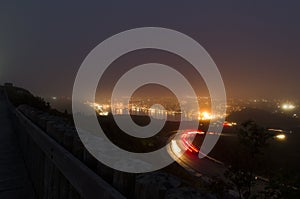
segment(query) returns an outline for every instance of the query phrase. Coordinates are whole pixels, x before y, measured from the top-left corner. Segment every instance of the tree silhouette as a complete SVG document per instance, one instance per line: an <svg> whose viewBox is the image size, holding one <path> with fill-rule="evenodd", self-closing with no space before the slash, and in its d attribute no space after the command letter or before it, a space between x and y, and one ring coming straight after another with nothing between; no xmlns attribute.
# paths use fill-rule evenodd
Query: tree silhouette
<svg viewBox="0 0 300 199"><path fill-rule="evenodd" d="M267 147L267 142L273 135L264 128L258 125L252 120L248 120L240 125L238 131L238 135L239 143L238 147L235 151L232 161L232 163L226 172L225 175L228 179L233 187L235 187L239 194L240 198L248 198L251 196L253 183L255 179L254 173L259 161L257 156L263 154L263 148Z"/></svg>

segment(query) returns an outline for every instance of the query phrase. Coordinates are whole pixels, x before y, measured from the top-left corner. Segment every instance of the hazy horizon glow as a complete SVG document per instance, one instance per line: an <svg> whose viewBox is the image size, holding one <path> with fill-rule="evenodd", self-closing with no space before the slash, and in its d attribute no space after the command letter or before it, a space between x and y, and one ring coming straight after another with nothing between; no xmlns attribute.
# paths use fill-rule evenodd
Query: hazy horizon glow
<svg viewBox="0 0 300 199"><path fill-rule="evenodd" d="M176 1L152 2L122 2L118 4L109 2L85 3L71 3L39 2L29 1L16 4L12 2L6 3L2 2L0 6L0 23L2 27L0 31L0 84L11 82L17 86L25 88L40 96L71 96L74 80L78 69L86 55L99 43L112 35L125 30L138 27L153 26L165 27L183 32L199 42L208 52L214 60L220 71L224 81L228 97L240 98L291 99L300 99L299 85L300 63L299 57L300 47L300 25L299 2L283 2L278 0L270 2L255 1L246 3L242 2L221 2L217 4L210 2L188 2L180 3ZM99 89L99 96L109 92L116 78L135 65L154 61L170 65L187 76L193 85L197 85L198 90L196 91L199 96L207 96L207 89L200 76L194 73L185 61L171 54L150 50L145 52L132 52L113 63L107 72L109 76L101 81L106 83L104 87Z"/></svg>

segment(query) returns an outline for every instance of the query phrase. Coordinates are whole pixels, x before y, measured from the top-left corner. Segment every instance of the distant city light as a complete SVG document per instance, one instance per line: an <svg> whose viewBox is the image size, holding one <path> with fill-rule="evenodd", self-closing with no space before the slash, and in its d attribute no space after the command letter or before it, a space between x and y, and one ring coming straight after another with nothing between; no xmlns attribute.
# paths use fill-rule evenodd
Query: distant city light
<svg viewBox="0 0 300 199"><path fill-rule="evenodd" d="M200 109L191 109L189 105L188 105L190 101L186 100L186 105L182 107L178 107L178 104L173 101L173 99L166 98L156 99L136 99L132 100L129 104L124 103L123 99L117 100L113 102L108 100L99 102L91 102L87 101L84 103L92 108L100 115L105 115L107 111L117 115L128 115L126 114L135 115L147 115L159 119L165 119L173 121L180 121L178 120L191 121L196 120L206 122L228 116L230 113L240 111L246 108L244 105L240 105L239 103L245 103L238 101L234 101L230 104L226 105L228 110L227 114L221 115L215 112L211 112L210 107L210 98L199 98L200 102L198 102L204 105ZM226 126L234 126L237 124L234 122L229 122L224 124ZM154 107L153 104L161 104L162 108L158 107Z"/></svg>
<svg viewBox="0 0 300 199"><path fill-rule="evenodd" d="M53 100L56 100L58 98L56 97L52 97Z"/></svg>
<svg viewBox="0 0 300 199"><path fill-rule="evenodd" d="M226 120L223 124L223 126L228 127L236 126L238 124L235 122L227 122Z"/></svg>
<svg viewBox="0 0 300 199"><path fill-rule="evenodd" d="M104 116L106 116L110 113L106 112L99 112L99 115Z"/></svg>
<svg viewBox="0 0 300 199"><path fill-rule="evenodd" d="M109 113L108 111L104 111L103 109L103 105L101 105L97 103L93 102L95 103L89 102L85 102L85 104L86 104L93 108L99 115L103 116L107 116ZM108 107L110 106L105 105L105 107L109 108Z"/></svg>
<svg viewBox="0 0 300 199"><path fill-rule="evenodd" d="M278 132L283 133L284 131L285 130L279 129L277 129L269 128L268 131Z"/></svg>
<svg viewBox="0 0 300 199"><path fill-rule="evenodd" d="M283 134L279 134L275 136L278 140L283 140L287 137Z"/></svg>
<svg viewBox="0 0 300 199"><path fill-rule="evenodd" d="M204 111L206 112L200 112L198 113L199 115L198 119L201 120L210 120L214 118L213 115L209 114L211 113Z"/></svg>
<svg viewBox="0 0 300 199"><path fill-rule="evenodd" d="M287 110L291 110L295 109L295 106L293 104L287 103L288 104L283 104L281 107L282 109Z"/></svg>

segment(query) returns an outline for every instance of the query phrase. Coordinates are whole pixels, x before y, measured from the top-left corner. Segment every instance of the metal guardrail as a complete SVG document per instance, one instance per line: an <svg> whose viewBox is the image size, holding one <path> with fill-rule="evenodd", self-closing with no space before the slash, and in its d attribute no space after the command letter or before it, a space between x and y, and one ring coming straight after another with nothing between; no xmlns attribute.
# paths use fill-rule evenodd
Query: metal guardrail
<svg viewBox="0 0 300 199"><path fill-rule="evenodd" d="M106 199L125 199L125 197L84 163L76 157L56 140L49 136L49 132L46 132L33 122L23 113L12 105L4 88L3 89L9 109L12 114L12 118L18 135L19 141L27 168L35 190L36 194L38 198L53 199L61 198L64 199L79 199L83 198L88 199L97 199L101 198ZM69 145L72 147L75 143L69 140ZM64 139L62 135L59 139ZM64 138L68 138L69 134Z"/></svg>
<svg viewBox="0 0 300 199"><path fill-rule="evenodd" d="M16 110L16 115L18 119L26 131L37 145L43 152L47 159L54 163L54 164L59 170L78 192L83 198L91 199L108 198L125 198L110 185L106 182L100 177L92 171L84 164L76 158L69 152L50 137L37 126L30 121L27 117L23 115L20 111ZM49 174L51 171L46 168L44 172ZM49 165L43 165L46 167Z"/></svg>

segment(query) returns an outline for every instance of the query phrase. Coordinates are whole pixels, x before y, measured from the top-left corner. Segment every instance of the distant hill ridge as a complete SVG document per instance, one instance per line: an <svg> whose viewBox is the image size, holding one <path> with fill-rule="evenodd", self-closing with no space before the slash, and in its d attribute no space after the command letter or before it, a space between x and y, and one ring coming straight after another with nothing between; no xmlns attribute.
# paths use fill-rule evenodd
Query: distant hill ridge
<svg viewBox="0 0 300 199"><path fill-rule="evenodd" d="M300 120L295 118L289 117L286 115L279 113L272 113L268 111L259 109L251 108L247 108L243 110L238 112L234 112L227 117L227 120L231 121L235 121L239 123L241 123L245 121L250 119L254 121L258 124L266 127L279 128L279 127L284 128L291 128L300 127Z"/></svg>

